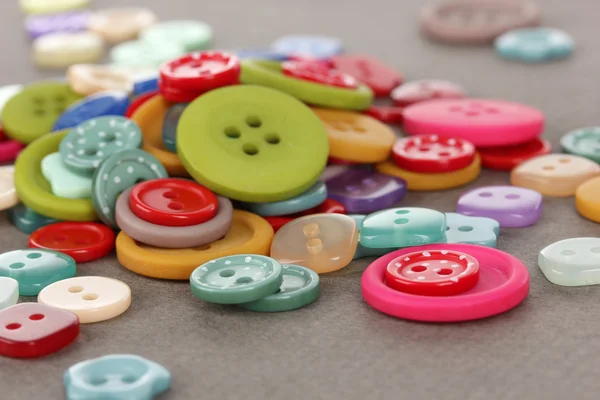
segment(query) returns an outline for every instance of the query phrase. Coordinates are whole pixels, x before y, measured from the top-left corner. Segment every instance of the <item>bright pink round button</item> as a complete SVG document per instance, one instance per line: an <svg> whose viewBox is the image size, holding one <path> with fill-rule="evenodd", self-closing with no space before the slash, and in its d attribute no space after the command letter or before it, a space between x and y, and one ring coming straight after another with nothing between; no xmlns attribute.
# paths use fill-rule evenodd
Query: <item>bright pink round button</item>
<svg viewBox="0 0 600 400"><path fill-rule="evenodd" d="M361 283L363 297L370 306L381 312L395 317L412 320L434 322L456 322L484 318L505 312L519 305L528 296L530 279L527 267L519 260L510 254L491 248L466 244L440 244L406 248L395 251L377 259L363 273ZM452 296L424 296L400 292L386 285L385 279L387 267L391 261L409 253L439 250L449 250L469 254L479 261L479 279L474 287L462 293Z"/></svg>
<svg viewBox="0 0 600 400"><path fill-rule="evenodd" d="M445 99L422 102L404 108L404 131L411 135L424 134L434 134L465 139L471 142L477 147L491 147L511 145L523 143L533 140L542 133L544 125L544 114L537 109L521 104L494 100L472 99Z"/></svg>

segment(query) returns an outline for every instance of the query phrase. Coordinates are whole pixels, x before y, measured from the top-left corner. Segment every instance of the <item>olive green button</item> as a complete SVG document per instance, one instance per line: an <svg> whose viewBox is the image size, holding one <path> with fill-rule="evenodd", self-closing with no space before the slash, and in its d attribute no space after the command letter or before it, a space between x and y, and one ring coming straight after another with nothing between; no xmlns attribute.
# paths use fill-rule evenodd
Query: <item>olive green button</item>
<svg viewBox="0 0 600 400"><path fill-rule="evenodd" d="M191 290L196 297L209 302L223 304L237 304L255 301L270 295L278 291L282 283L282 267L279 262L269 257L250 254L243 254L219 258L206 263L194 270L190 278Z"/></svg>
<svg viewBox="0 0 600 400"><path fill-rule="evenodd" d="M275 293L253 302L238 304L241 307L250 310L260 312L276 312L289 311L303 307L315 301L320 296L320 286L319 275L315 272L305 267L294 265L283 265L282 282L278 292Z"/></svg>
<svg viewBox="0 0 600 400"><path fill-rule="evenodd" d="M69 199L59 197L53 194L49 182L44 178L41 168L42 160L48 155L58 151L60 142L66 136L67 131L45 134L25 148L20 154L15 165L15 187L19 198L25 205L41 215L60 220L81 221L93 221L97 218L91 199Z"/></svg>
<svg viewBox="0 0 600 400"><path fill-rule="evenodd" d="M20 92L7 101L3 109L0 119L7 135L13 139L26 144L51 131L55 122L67 107L83 97L72 91L68 84L59 82L42 82L28 85Z"/></svg>
<svg viewBox="0 0 600 400"><path fill-rule="evenodd" d="M156 158L147 152L137 149L131 149L118 152L106 159L95 172L92 181L92 201L98 215L102 221L110 227L117 228L115 216L115 207L118 196L125 190L140 182L153 179L169 177L166 171Z"/></svg>
<svg viewBox="0 0 600 400"><path fill-rule="evenodd" d="M371 104L373 100L373 93L370 88L361 84L357 89L348 89L316 83L287 76L281 72L281 63L276 61L248 59L243 61L240 82L247 84L255 84L270 87L287 93L307 103L324 107L337 108L355 110L363 110L368 108Z"/></svg>
<svg viewBox="0 0 600 400"><path fill-rule="evenodd" d="M185 168L195 180L217 193L235 200L254 202L270 202L288 199L309 189L318 179L327 162L329 146L326 131L320 119L302 102L280 91L252 85L237 85L214 90L198 98L187 107L180 118L177 130L177 152Z"/></svg>

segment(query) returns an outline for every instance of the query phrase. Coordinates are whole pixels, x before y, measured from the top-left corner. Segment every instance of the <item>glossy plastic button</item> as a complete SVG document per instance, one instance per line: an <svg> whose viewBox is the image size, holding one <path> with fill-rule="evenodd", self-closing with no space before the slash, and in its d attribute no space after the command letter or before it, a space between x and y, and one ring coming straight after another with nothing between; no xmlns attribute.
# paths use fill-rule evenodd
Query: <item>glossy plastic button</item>
<svg viewBox="0 0 600 400"><path fill-rule="evenodd" d="M12 278L8 277L0 277L0 310L7 308L14 305L18 302L19 296L18 281Z"/></svg>
<svg viewBox="0 0 600 400"><path fill-rule="evenodd" d="M2 129L0 124L0 163L10 163L14 162L22 149L26 146L14 140L9 139L6 135Z"/></svg>
<svg viewBox="0 0 600 400"><path fill-rule="evenodd" d="M162 128L162 135L164 147L171 152L176 152L176 139L177 127L180 119L183 112L187 107L189 103L180 103L172 106L168 109L164 117Z"/></svg>
<svg viewBox="0 0 600 400"><path fill-rule="evenodd" d="M596 127L588 127L577 129L566 134L562 137L560 142L563 149L566 153L568 153L587 158L598 163L600 162L600 126Z"/></svg>
<svg viewBox="0 0 600 400"><path fill-rule="evenodd" d="M185 90L195 90L200 92L204 92L221 87L237 83L239 79L240 69L240 63L237 56L223 52L210 51L188 54L177 59L167 62L161 66L160 71L161 80L168 86L176 89Z"/></svg>
<svg viewBox="0 0 600 400"><path fill-rule="evenodd" d="M495 40L495 48L497 53L503 58L516 61L529 62L541 62L567 58L573 51L575 46L572 38L567 34L561 30L550 28L524 28L510 31L502 35Z"/></svg>
<svg viewBox="0 0 600 400"><path fill-rule="evenodd" d="M527 160L539 156L551 153L552 150L551 145L546 139L537 138L532 141L517 145L489 148L479 148L478 152L481 158L483 167L496 170L508 171Z"/></svg>
<svg viewBox="0 0 600 400"><path fill-rule="evenodd" d="M321 122L310 109L297 100L285 94L268 88L246 85L239 85L211 91L190 104L180 119L177 131L177 144L178 154L187 171L201 184L217 193L235 200L257 202L269 202L287 199L306 191L316 182L326 163L328 151L327 138Z"/></svg>
<svg viewBox="0 0 600 400"><path fill-rule="evenodd" d="M372 106L364 112L369 116L378 120L381 122L392 125L401 125L403 118L403 108L390 106Z"/></svg>
<svg viewBox="0 0 600 400"><path fill-rule="evenodd" d="M165 40L163 40L159 43L140 41L142 40L135 40L121 43L113 47L110 52L110 57L113 63L120 66L129 67L146 67L157 68L163 63L181 56L186 53L183 45Z"/></svg>
<svg viewBox="0 0 600 400"><path fill-rule="evenodd" d="M586 181L577 187L575 194L576 206L577 211L584 217L595 222L600 222L600 177L596 177Z"/></svg>
<svg viewBox="0 0 600 400"><path fill-rule="evenodd" d="M138 109L145 103L154 97L158 94L158 89L150 92L140 95L134 98L131 102L124 116L130 119Z"/></svg>
<svg viewBox="0 0 600 400"><path fill-rule="evenodd" d="M101 58L104 50L104 44L102 38L98 35L92 32L58 32L42 36L34 40L32 45L33 51L33 58L36 65L43 68L63 68L74 64L83 63L95 63Z"/></svg>
<svg viewBox="0 0 600 400"><path fill-rule="evenodd" d="M140 36L141 40L147 43L156 43L164 45L163 42L172 43L176 43L183 47L186 53L205 49L209 47L213 34L211 27L207 24L201 21L185 20L172 20L174 21L159 22L141 32Z"/></svg>
<svg viewBox="0 0 600 400"><path fill-rule="evenodd" d="M313 57L319 59L326 59L339 54L343 53L343 45L340 39L331 37L315 35L290 35L279 38L270 46L275 50L282 53L299 55Z"/></svg>
<svg viewBox="0 0 600 400"><path fill-rule="evenodd" d="M374 58L362 55L337 55L329 59L329 61L335 69L348 74L352 76L371 88L377 97L383 97L388 95L394 88L400 84L403 78L401 74L382 63L381 61Z"/></svg>
<svg viewBox="0 0 600 400"><path fill-rule="evenodd" d="M282 267L279 262L269 257L257 255L244 254L220 258L206 263L194 270L190 278L191 290L196 297L209 302L223 304L239 304L258 300L277 292L282 285Z"/></svg>
<svg viewBox="0 0 600 400"><path fill-rule="evenodd" d="M67 255L71 257L78 263L83 263L92 261L103 257L109 253L114 247L115 234L111 229L102 224L89 222L58 222L43 227L33 232L29 238L28 245L32 248L39 248L56 251Z"/></svg>
<svg viewBox="0 0 600 400"><path fill-rule="evenodd" d="M54 219L37 213L23 204L18 204L8 210L8 217L11 223L21 232L29 235L39 228L58 221Z"/></svg>
<svg viewBox="0 0 600 400"><path fill-rule="evenodd" d="M355 215L349 215L355 222L359 231L359 242L357 246L355 254L353 259L358 259L366 257L376 256L378 257L389 253L394 251L398 249L397 247L389 248L371 248L363 246L360 242L360 231L362 222L367 215L353 214Z"/></svg>
<svg viewBox="0 0 600 400"><path fill-rule="evenodd" d="M296 78L331 86L350 89L354 89L358 87L358 83L356 79L349 75L330 68L326 65L317 62L288 61L281 63L282 72L286 75Z"/></svg>
<svg viewBox="0 0 600 400"><path fill-rule="evenodd" d="M106 116L119 116L124 115L129 105L129 97L127 92L113 91L95 93L87 97L69 107L56 121L52 129L54 131L72 128L89 120L94 118Z"/></svg>
<svg viewBox="0 0 600 400"><path fill-rule="evenodd" d="M155 23L157 19L156 15L150 10L145 8L122 7L120 8L112 8L100 10L93 13L89 21L88 26L89 30L98 34L105 40L110 43L118 43L129 40L135 39L141 31Z"/></svg>
<svg viewBox="0 0 600 400"><path fill-rule="evenodd" d="M436 135L418 135L397 140L393 148L393 155L395 163L401 168L417 172L430 173L440 173L454 171L468 167L473 161L475 157L475 147L468 141L461 139L447 138Z"/></svg>
<svg viewBox="0 0 600 400"><path fill-rule="evenodd" d="M289 199L276 202L264 203L242 203L240 208L242 208L262 216L278 216L300 212L317 206L325 201L327 197L327 188L323 182L318 181L310 188L307 191Z"/></svg>
<svg viewBox="0 0 600 400"><path fill-rule="evenodd" d="M479 217L473 217L455 213L445 213L447 229L446 231L447 243L457 243L474 244L491 247L496 247L497 238L500 226L499 222L491 218Z"/></svg>
<svg viewBox="0 0 600 400"><path fill-rule="evenodd" d="M205 93L204 91L195 90L193 89L189 90L176 88L168 85L163 80L159 80L158 83L159 93L167 100L172 103L187 103L191 102L197 98Z"/></svg>
<svg viewBox="0 0 600 400"><path fill-rule="evenodd" d="M131 92L133 88L133 81L131 75L124 70L111 66L87 64L78 64L70 67L67 72L67 79L73 90L78 93L88 96L103 91L114 91Z"/></svg>
<svg viewBox="0 0 600 400"><path fill-rule="evenodd" d="M574 195L578 186L584 182L599 175L600 175L600 166L596 163L585 158L573 155L563 154L550 154L531 159L521 164L511 171L511 184L528 188L535 190L544 195L556 197L566 197Z"/></svg>
<svg viewBox="0 0 600 400"><path fill-rule="evenodd" d="M25 28L32 39L49 34L60 32L79 32L87 30L87 24L91 13L87 11L74 11L71 12L51 14L31 15L25 19Z"/></svg>
<svg viewBox="0 0 600 400"><path fill-rule="evenodd" d="M355 253L358 241L358 232L355 221L346 215L336 214L316 214L299 218L283 226L275 235L271 248L271 256L284 264L295 264L307 267L320 274L338 270L348 265L352 260Z"/></svg>
<svg viewBox="0 0 600 400"><path fill-rule="evenodd" d="M321 120L326 128L330 149L330 156L348 161L363 163L371 163L380 162L388 158L396 137L392 129L386 125L366 115L348 111L321 109L314 108L314 112Z"/></svg>
<svg viewBox="0 0 600 400"><path fill-rule="evenodd" d="M217 213L218 204L217 198L211 191L196 183L188 180L168 178L164 178L143 182L137 185L131 190L129 205L132 211L137 217L154 224L166 226L185 226L196 225L211 220Z"/></svg>
<svg viewBox="0 0 600 400"><path fill-rule="evenodd" d="M83 8L89 4L89 0L18 0L23 11L28 14L49 14Z"/></svg>
<svg viewBox="0 0 600 400"><path fill-rule="evenodd" d="M109 355L77 363L72 366L65 372L64 379L65 388L68 400L89 399L115 399L150 400L167 390L171 384L171 376L168 370L156 363L135 355Z"/></svg>
<svg viewBox="0 0 600 400"><path fill-rule="evenodd" d="M75 340L79 333L80 329L78 318L74 314L38 303L21 303L0 311L0 355L8 357L21 358L38 358L56 352L65 347Z"/></svg>
<svg viewBox="0 0 600 400"><path fill-rule="evenodd" d="M411 82L405 83L393 90L390 96L396 105L403 107L420 102L436 99L457 99L465 97L466 93L465 89L458 85L449 81L437 80L420 80Z"/></svg>
<svg viewBox="0 0 600 400"><path fill-rule="evenodd" d="M19 200L16 191L14 181L14 166L0 166L0 210L8 209L16 205Z"/></svg>
<svg viewBox="0 0 600 400"><path fill-rule="evenodd" d="M76 263L70 256L53 251L45 250L16 250L7 252L0 255L0 276L4 276L13 278L19 282L19 292L21 296L35 296L45 287L55 282L75 276L76 270Z"/></svg>
<svg viewBox="0 0 600 400"><path fill-rule="evenodd" d="M59 153L57 152L48 155L43 158L41 165L41 171L43 176L50 184L52 193L60 198L75 199L89 199L91 195L92 180L90 176L85 176L68 169L62 159Z"/></svg>
<svg viewBox="0 0 600 400"><path fill-rule="evenodd" d="M525 105L494 100L464 99L450 99L446 100L435 100L418 103L404 109L404 129L409 135L429 134L434 133L440 136L459 138L467 140L477 147L494 147L525 143L534 139L541 134L544 126L544 116L541 111Z"/></svg>
<svg viewBox="0 0 600 400"><path fill-rule="evenodd" d="M317 206L297 213L290 214L279 216L265 217L265 218L273 228L276 233L281 227L295 219L304 216L315 214L332 214L330 213L346 214L346 209L342 204L332 199L327 199Z"/></svg>
<svg viewBox="0 0 600 400"><path fill-rule="evenodd" d="M399 318L421 321L436 322L454 322L481 319L505 312L519 305L528 296L530 279L527 267L519 260L511 255L498 250L476 245L460 244L441 244L415 247L395 251L378 259L369 266L362 275L361 286L364 299L370 306L383 313ZM410 253L440 251L442 250L465 253L475 258L479 263L479 280L473 288L465 292L452 296L420 296L395 290L386 285L385 272L390 262Z"/></svg>
<svg viewBox="0 0 600 400"><path fill-rule="evenodd" d="M38 294L38 302L74 313L78 317L81 323L89 323L98 322L114 318L125 312L131 304L131 292L129 286L119 280L96 276L83 276L62 280L46 287Z"/></svg>
<svg viewBox="0 0 600 400"><path fill-rule="evenodd" d="M538 264L545 277L552 283L563 286L583 286L600 284L600 271L597 266L600 261L600 238L579 237L559 241L552 244L541 250L538 257Z"/></svg>

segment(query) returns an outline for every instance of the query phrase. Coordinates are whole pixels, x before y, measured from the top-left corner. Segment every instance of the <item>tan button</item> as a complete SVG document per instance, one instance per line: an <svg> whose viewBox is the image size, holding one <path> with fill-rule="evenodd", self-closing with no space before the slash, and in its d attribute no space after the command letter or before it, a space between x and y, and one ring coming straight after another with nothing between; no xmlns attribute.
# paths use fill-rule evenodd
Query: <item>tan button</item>
<svg viewBox="0 0 600 400"><path fill-rule="evenodd" d="M103 91L110 91L114 90L130 92L133 86L133 82L130 74L121 69L111 66L87 64L78 64L70 67L67 72L67 79L72 89L76 92L83 95L89 95Z"/></svg>
<svg viewBox="0 0 600 400"><path fill-rule="evenodd" d="M139 32L155 23L157 19L156 15L150 10L145 8L135 8L112 8L103 10L96 12L90 17L89 26L90 30L99 34L108 42L113 44L123 42L137 38Z"/></svg>
<svg viewBox="0 0 600 400"><path fill-rule="evenodd" d="M90 32L66 33L60 32L42 36L36 39L32 44L34 61L37 66L47 68L61 68L80 63L92 63L98 61L102 56L104 47L102 38L97 34Z"/></svg>
<svg viewBox="0 0 600 400"><path fill-rule="evenodd" d="M0 167L0 210L4 210L12 207L18 203L18 199L14 183L14 166L4 166Z"/></svg>

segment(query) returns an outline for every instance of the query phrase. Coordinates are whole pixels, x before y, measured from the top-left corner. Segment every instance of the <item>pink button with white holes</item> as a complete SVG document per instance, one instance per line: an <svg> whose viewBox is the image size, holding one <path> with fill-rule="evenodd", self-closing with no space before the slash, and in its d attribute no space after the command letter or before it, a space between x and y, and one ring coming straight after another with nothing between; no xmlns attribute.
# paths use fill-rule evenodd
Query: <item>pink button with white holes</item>
<svg viewBox="0 0 600 400"><path fill-rule="evenodd" d="M493 147L511 145L523 143L533 140L541 134L544 127L544 114L537 109L522 104L495 100L475 99L442 99L423 102L411 105L404 109L404 131L410 135L431 134L466 139L478 147Z"/></svg>
<svg viewBox="0 0 600 400"><path fill-rule="evenodd" d="M420 81L408 82L399 86L392 91L390 96L396 105L403 107L416 103L429 100L438 99L450 99L463 98L465 95L465 90L460 86L451 82L442 80L418 80Z"/></svg>

